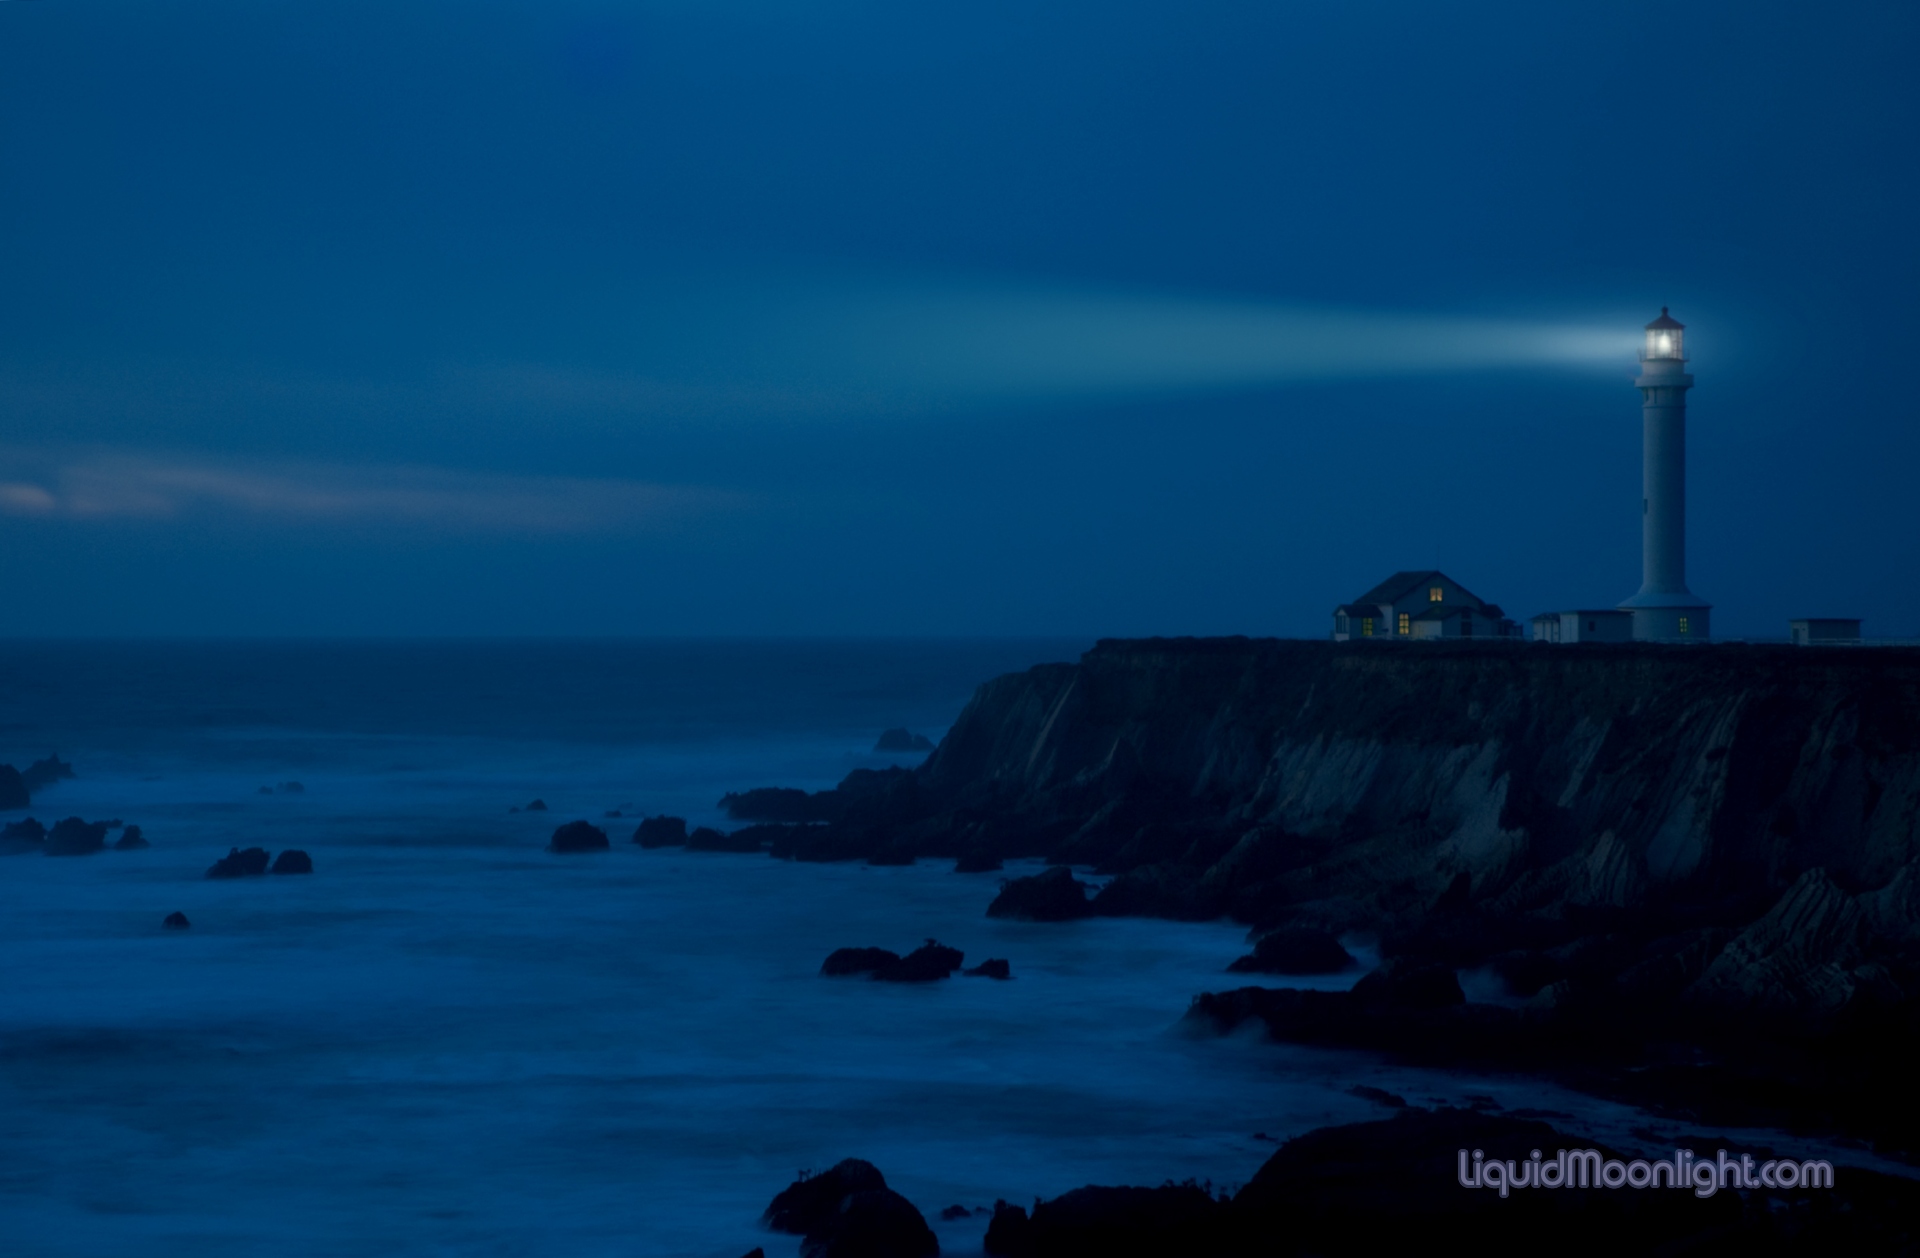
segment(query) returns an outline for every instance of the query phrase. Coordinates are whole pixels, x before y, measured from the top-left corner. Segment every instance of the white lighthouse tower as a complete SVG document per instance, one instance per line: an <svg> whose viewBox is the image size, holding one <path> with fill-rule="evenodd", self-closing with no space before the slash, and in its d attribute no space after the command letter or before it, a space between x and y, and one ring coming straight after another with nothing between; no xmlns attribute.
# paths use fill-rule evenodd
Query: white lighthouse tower
<svg viewBox="0 0 1920 1258"><path fill-rule="evenodd" d="M1663 308L1660 317L1647 325L1641 375L1634 382L1643 394L1643 583L1638 593L1618 606L1632 614L1634 639L1683 642L1708 640L1710 606L1689 591L1686 584L1685 550L1686 394L1694 379L1685 370L1684 327Z"/></svg>

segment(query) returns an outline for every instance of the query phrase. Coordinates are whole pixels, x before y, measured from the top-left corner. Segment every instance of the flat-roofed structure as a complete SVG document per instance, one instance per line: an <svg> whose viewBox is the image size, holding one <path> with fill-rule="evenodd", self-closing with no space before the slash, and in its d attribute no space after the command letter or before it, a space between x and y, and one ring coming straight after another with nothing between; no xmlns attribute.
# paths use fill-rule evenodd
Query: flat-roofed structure
<svg viewBox="0 0 1920 1258"><path fill-rule="evenodd" d="M1634 640L1634 616L1632 612L1615 609L1591 609L1546 613L1533 617L1532 624L1534 640L1560 644L1572 644L1596 642L1628 642Z"/></svg>
<svg viewBox="0 0 1920 1258"><path fill-rule="evenodd" d="M1854 618L1802 618L1789 621L1791 642L1796 645L1813 645L1829 643L1847 643L1858 644L1862 637L1861 631L1862 619Z"/></svg>

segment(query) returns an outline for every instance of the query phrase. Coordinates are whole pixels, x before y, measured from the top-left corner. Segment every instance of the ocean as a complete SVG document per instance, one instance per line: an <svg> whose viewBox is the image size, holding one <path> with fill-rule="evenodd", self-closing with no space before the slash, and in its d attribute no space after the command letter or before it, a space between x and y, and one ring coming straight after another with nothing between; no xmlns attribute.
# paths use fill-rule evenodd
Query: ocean
<svg viewBox="0 0 1920 1258"><path fill-rule="evenodd" d="M1004 874L957 874L946 861L886 868L640 848L628 841L639 816L665 812L716 825L723 792L768 784L823 789L853 769L919 760L873 753L880 730L901 725L938 739L982 680L1042 661L1073 659L1087 642L741 642L12 642L0 651L0 761L24 765L56 749L79 773L36 796L32 816L122 820L142 826L150 850L0 858L0 1245L7 1255L737 1255L797 1253L798 1240L760 1230L759 1213L799 1172L862 1156L927 1214L947 1253L978 1253L989 1207L1094 1183L1245 1182L1282 1139L1317 1126L1385 1116L1356 1085L1434 1101L1570 1110L1624 1140L1647 1117L1534 1083L1396 1068L1369 1056L1188 1035L1177 1024L1193 993L1242 984L1224 968L1248 948L1240 926L1133 920L1015 924L983 916ZM819 977L821 959L841 945L911 948L927 938L1011 963L1014 978L897 985ZM203 872L232 846L310 852L314 874L209 882ZM612 851L560 857L543 849L555 825L578 818L608 829ZM178 910L191 930L160 928Z"/></svg>

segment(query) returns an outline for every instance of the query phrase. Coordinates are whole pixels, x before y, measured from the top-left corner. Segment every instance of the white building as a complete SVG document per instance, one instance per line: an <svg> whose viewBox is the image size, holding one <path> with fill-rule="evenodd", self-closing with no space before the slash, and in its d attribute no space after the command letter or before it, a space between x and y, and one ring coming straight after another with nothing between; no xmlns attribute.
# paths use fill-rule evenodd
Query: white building
<svg viewBox="0 0 1920 1258"><path fill-rule="evenodd" d="M1859 644L1862 639L1861 626L1863 620L1846 618L1803 618L1790 621L1790 639L1794 645L1810 645L1826 643L1844 643Z"/></svg>
<svg viewBox="0 0 1920 1258"><path fill-rule="evenodd" d="M1694 379L1685 369L1684 328L1663 306L1661 317L1646 325L1641 374L1634 383L1643 396L1643 583L1637 594L1618 605L1633 614L1634 639L1658 641L1706 641L1710 635L1710 606L1687 589L1685 562L1686 397Z"/></svg>
<svg viewBox="0 0 1920 1258"><path fill-rule="evenodd" d="M1616 609L1545 613L1532 618L1532 636L1535 641L1568 644L1595 642L1627 642L1633 640L1634 618L1632 613Z"/></svg>
<svg viewBox="0 0 1920 1258"><path fill-rule="evenodd" d="M1437 570L1400 571L1350 603L1335 608L1333 638L1338 641L1370 639L1398 640L1518 638L1518 628L1497 605L1487 603Z"/></svg>

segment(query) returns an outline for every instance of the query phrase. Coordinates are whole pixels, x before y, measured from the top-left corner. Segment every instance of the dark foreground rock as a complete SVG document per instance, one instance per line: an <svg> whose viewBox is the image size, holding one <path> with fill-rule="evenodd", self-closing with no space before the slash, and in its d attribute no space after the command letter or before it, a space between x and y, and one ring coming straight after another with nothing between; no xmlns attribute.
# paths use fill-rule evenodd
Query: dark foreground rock
<svg viewBox="0 0 1920 1258"><path fill-rule="evenodd" d="M103 822L90 823L77 816L64 819L57 823L48 834L45 844L45 853L50 856L88 855L104 850L108 826Z"/></svg>
<svg viewBox="0 0 1920 1258"><path fill-rule="evenodd" d="M893 951L877 947L849 947L838 949L829 955L819 971L823 976L838 977L872 973L880 968L898 964L902 958Z"/></svg>
<svg viewBox="0 0 1920 1258"><path fill-rule="evenodd" d="M1226 1256L1421 1253L1455 1249L1488 1253L1552 1251L1572 1254L1913 1253L1920 1183L1850 1167L1837 1168L1832 1189L1704 1187L1513 1187L1504 1198L1495 1188L1462 1186L1460 1154L1480 1150L1486 1162L1512 1163L1530 1183L1533 1150L1552 1164L1562 1150L1594 1150L1603 1160L1631 1157L1541 1122L1456 1109L1404 1109L1391 1119L1316 1130L1283 1144L1236 1195L1224 1200L1193 1184L1148 1188L1083 1188L1037 1205L1032 1214L1000 1202L987 1237L987 1253L1009 1258L1158 1255ZM1721 1145L1694 1141L1691 1151L1715 1165ZM1729 1156L1769 1160L1766 1150L1728 1148Z"/></svg>
<svg viewBox="0 0 1920 1258"><path fill-rule="evenodd" d="M990 959L984 961L979 965L962 971L968 976L983 977L1001 980L1011 979L1010 964L1006 959Z"/></svg>
<svg viewBox="0 0 1920 1258"><path fill-rule="evenodd" d="M1270 933L1258 939L1251 955L1237 959L1228 967L1231 972L1250 972L1302 976L1338 973L1354 966L1355 960L1330 932L1287 927Z"/></svg>
<svg viewBox="0 0 1920 1258"><path fill-rule="evenodd" d="M894 728L883 731L873 748L876 753L916 753L931 752L935 745L931 740L922 735L903 728Z"/></svg>
<svg viewBox="0 0 1920 1258"><path fill-rule="evenodd" d="M939 1253L937 1238L914 1205L887 1187L879 1169L861 1159L847 1159L818 1176L804 1176L775 1197L762 1219L772 1230L803 1235L802 1258L931 1258Z"/></svg>
<svg viewBox="0 0 1920 1258"><path fill-rule="evenodd" d="M962 966L964 955L960 950L942 945L930 938L923 945L891 964L881 966L874 970L872 976L875 980L889 982L925 982L945 979Z"/></svg>
<svg viewBox="0 0 1920 1258"><path fill-rule="evenodd" d="M563 824L553 832L547 849L556 853L578 853L609 850L610 845L606 832L584 820L579 820Z"/></svg>
<svg viewBox="0 0 1920 1258"><path fill-rule="evenodd" d="M124 830L120 837L113 845L115 850L139 850L151 847L150 841L145 838L139 825L128 825Z"/></svg>
<svg viewBox="0 0 1920 1258"><path fill-rule="evenodd" d="M289 849L281 852L273 862L270 872L277 875L288 875L311 874L314 868L309 854L302 850Z"/></svg>
<svg viewBox="0 0 1920 1258"><path fill-rule="evenodd" d="M1071 870L1057 865L1041 874L1008 880L987 909L987 916L1047 922L1065 921L1091 916L1093 911L1087 896L1089 887L1074 877Z"/></svg>
<svg viewBox="0 0 1920 1258"><path fill-rule="evenodd" d="M688 832L684 818L673 816L662 815L647 817L640 822L633 833L632 841L644 848L651 849L675 846L685 846L688 840Z"/></svg>
<svg viewBox="0 0 1920 1258"><path fill-rule="evenodd" d="M182 930L190 928L190 922L183 912L176 911L169 914L163 921L163 928L168 929Z"/></svg>
<svg viewBox="0 0 1920 1258"><path fill-rule="evenodd" d="M1004 861L990 850L974 850L962 854L956 861L954 873L973 873L996 872L1004 868Z"/></svg>
<svg viewBox="0 0 1920 1258"><path fill-rule="evenodd" d="M265 874L269 864L269 853L263 848L251 847L247 849L232 848L227 856L220 859L208 869L205 876L210 879L224 879L245 877Z"/></svg>

